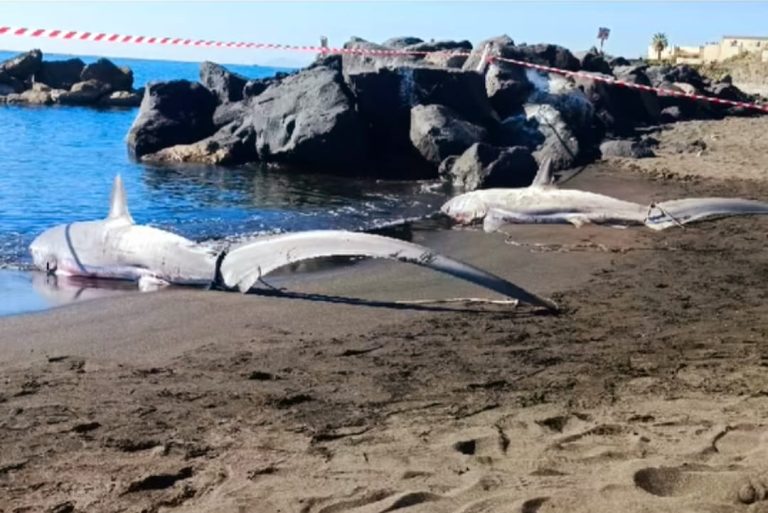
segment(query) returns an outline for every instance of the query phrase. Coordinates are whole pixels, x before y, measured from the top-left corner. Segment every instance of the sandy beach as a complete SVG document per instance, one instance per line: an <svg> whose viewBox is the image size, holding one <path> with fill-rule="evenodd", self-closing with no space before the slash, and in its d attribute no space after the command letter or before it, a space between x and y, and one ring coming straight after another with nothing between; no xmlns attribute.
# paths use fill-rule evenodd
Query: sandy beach
<svg viewBox="0 0 768 513"><path fill-rule="evenodd" d="M768 288L767 219L745 217L706 222L658 233L642 228L515 226L497 234L415 226L413 240L501 275L562 305L561 314L504 305L394 305L396 300L490 296L472 286L410 266L384 262L363 262L311 274L275 278L294 298L180 289L86 301L40 313L0 318L0 512L211 512L382 513L397 510L412 512L768 512L768 373ZM735 196L768 199L768 119L733 118L723 121L682 123L655 135L662 142L656 159L594 163L567 185L643 202L689 196Z"/></svg>

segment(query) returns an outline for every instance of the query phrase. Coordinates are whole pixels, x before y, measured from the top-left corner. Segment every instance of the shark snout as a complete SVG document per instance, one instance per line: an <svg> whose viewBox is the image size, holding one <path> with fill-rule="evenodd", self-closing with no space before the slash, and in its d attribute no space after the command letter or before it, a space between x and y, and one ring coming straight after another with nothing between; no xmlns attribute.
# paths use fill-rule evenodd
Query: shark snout
<svg viewBox="0 0 768 513"><path fill-rule="evenodd" d="M29 248L32 258L34 264L39 270L51 273L57 270L57 258L49 249L45 241L46 232L37 237L30 245Z"/></svg>

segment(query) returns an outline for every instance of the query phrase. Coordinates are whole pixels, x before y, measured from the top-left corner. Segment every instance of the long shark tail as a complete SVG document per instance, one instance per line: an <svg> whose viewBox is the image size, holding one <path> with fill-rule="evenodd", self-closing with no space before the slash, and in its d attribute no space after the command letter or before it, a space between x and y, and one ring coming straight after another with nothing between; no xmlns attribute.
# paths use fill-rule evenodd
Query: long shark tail
<svg viewBox="0 0 768 513"><path fill-rule="evenodd" d="M674 226L681 226L685 224L712 218L739 215L768 215L768 202L735 198L691 198L662 202L652 205L644 222L647 227L656 230L662 230Z"/></svg>
<svg viewBox="0 0 768 513"><path fill-rule="evenodd" d="M529 292L497 276L472 266L438 254L425 247L391 238L369 234L344 231L320 230L268 236L230 251L222 259L219 270L219 276L227 288L237 288L242 292L247 292L264 276L278 268L294 262L321 257L338 256L359 256L390 259L426 267L467 281L529 304L557 311L557 305L553 302Z"/></svg>

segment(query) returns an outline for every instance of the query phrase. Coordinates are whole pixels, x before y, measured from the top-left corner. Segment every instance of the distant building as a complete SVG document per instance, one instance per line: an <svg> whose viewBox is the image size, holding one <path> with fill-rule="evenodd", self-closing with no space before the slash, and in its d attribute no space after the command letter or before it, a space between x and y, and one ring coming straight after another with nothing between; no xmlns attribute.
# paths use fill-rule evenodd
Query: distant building
<svg viewBox="0 0 768 513"><path fill-rule="evenodd" d="M763 62L768 62L768 37L736 36L723 36L720 42L707 43L701 46L670 46L661 52L661 60L677 63L698 64L714 62L720 62L743 53L752 53L760 55ZM648 59L653 60L658 59L658 54L651 44L648 49Z"/></svg>

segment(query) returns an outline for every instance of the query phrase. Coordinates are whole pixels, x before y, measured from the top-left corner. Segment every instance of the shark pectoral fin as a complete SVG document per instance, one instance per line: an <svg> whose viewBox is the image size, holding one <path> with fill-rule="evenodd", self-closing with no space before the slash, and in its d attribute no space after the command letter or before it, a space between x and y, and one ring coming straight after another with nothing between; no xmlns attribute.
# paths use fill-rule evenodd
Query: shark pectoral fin
<svg viewBox="0 0 768 513"><path fill-rule="evenodd" d="M490 233L498 231L503 225L510 223L507 220L508 217L503 210L491 208L487 213L483 221L483 232Z"/></svg>
<svg viewBox="0 0 768 513"><path fill-rule="evenodd" d="M231 250L223 259L220 266L220 275L225 286L245 291L250 290L260 278L285 265L309 259L334 256L358 256L389 259L418 265L448 274L529 304L554 310L558 307L552 302L529 292L499 277L469 265L435 253L425 247L399 240L377 235L344 231L328 230L292 233L270 236Z"/></svg>
<svg viewBox="0 0 768 513"><path fill-rule="evenodd" d="M591 224L591 221L588 216L582 215L569 215L565 217L566 221L571 224L578 228L580 228L586 224Z"/></svg>
<svg viewBox="0 0 768 513"><path fill-rule="evenodd" d="M138 287L141 292L146 292L155 291L170 285L168 281L161 279L154 275L148 274L140 277L138 281Z"/></svg>
<svg viewBox="0 0 768 513"><path fill-rule="evenodd" d="M240 292L244 294L248 293L262 278L261 266L256 265L251 271L244 274L237 282L237 287Z"/></svg>

